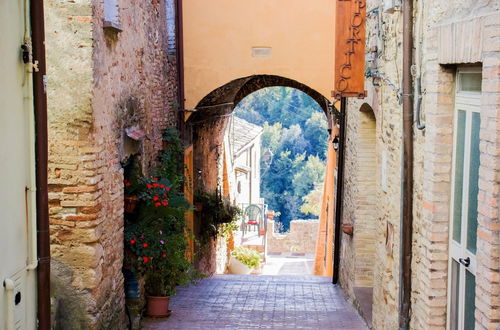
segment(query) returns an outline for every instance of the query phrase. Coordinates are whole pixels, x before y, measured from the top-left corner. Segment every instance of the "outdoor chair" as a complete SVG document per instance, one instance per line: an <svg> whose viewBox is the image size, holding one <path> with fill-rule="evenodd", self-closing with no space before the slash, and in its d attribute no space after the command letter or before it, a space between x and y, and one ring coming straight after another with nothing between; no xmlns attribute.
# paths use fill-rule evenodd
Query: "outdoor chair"
<svg viewBox="0 0 500 330"><path fill-rule="evenodd" d="M262 222L263 214L261 209L258 205L250 204L245 210L243 216L243 221L242 225L243 236L246 234L244 233L250 230L252 226L253 226L257 228L258 235L260 236L260 227Z"/></svg>

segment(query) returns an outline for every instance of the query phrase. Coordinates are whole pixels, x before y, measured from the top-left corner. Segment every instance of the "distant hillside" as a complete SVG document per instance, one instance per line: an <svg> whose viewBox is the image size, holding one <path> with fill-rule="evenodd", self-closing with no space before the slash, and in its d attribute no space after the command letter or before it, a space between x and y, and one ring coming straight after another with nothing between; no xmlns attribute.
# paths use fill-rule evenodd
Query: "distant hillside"
<svg viewBox="0 0 500 330"><path fill-rule="evenodd" d="M316 198L321 191L324 174L328 135L326 118L321 108L312 98L298 90L285 87L273 87L263 89L251 94L242 100L235 109L235 115L265 128L262 137L262 153L269 149L274 156L270 165L263 160L261 167L261 193L270 208L281 213L280 220L283 224L285 230L289 229L290 220L311 218L311 214L318 216L318 204L321 199Z"/></svg>

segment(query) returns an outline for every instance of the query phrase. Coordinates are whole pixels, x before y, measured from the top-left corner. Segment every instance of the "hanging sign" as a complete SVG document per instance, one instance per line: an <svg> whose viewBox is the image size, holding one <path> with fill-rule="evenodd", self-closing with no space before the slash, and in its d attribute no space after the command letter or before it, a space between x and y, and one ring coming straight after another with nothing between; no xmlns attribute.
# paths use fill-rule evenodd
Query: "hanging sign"
<svg viewBox="0 0 500 330"><path fill-rule="evenodd" d="M363 98L367 95L364 88L365 70L365 40L366 6L366 0L336 0L335 9L336 10L335 17L335 54L334 90L331 95L336 98L347 97L354 97Z"/></svg>

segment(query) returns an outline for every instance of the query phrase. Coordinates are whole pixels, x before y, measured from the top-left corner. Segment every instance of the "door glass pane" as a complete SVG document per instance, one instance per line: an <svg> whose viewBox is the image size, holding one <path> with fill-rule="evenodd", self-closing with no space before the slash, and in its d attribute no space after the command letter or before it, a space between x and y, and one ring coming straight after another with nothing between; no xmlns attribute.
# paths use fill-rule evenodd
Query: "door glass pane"
<svg viewBox="0 0 500 330"><path fill-rule="evenodd" d="M475 311L475 276L466 270L465 287L465 300L464 323L464 330L474 330L475 326L475 315L474 317Z"/></svg>
<svg viewBox="0 0 500 330"><path fill-rule="evenodd" d="M478 203L478 184L479 176L480 154L479 145L480 139L479 135L480 129L480 113L472 113L471 134L470 168L469 179L469 193L467 234L467 249L474 254L476 253L477 231Z"/></svg>
<svg viewBox="0 0 500 330"><path fill-rule="evenodd" d="M462 205L463 180L464 162L465 136L465 129L466 113L462 110L458 110L457 117L457 131L456 146L455 148L456 152L455 171L453 217L453 240L459 243L461 242Z"/></svg>
<svg viewBox="0 0 500 330"><path fill-rule="evenodd" d="M470 72L468 73L464 72L459 75L460 82L459 87L460 85L459 91L472 92L481 92L482 74L479 72Z"/></svg>
<svg viewBox="0 0 500 330"><path fill-rule="evenodd" d="M451 296L450 303L451 308L450 313L450 329L458 329L459 303L459 286L460 278L459 274L460 266L455 260L452 260L451 275L451 283L450 292Z"/></svg>

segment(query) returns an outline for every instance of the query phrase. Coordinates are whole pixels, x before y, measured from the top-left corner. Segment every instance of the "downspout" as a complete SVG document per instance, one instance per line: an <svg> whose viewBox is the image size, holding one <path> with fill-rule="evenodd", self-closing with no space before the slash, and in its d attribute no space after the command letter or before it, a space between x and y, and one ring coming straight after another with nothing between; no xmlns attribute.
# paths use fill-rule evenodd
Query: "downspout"
<svg viewBox="0 0 500 330"><path fill-rule="evenodd" d="M344 169L345 158L346 116L347 100L344 96L341 100L341 105L339 122L340 126L339 135L339 146L337 155L338 159L336 187L335 206L335 221L334 234L333 273L332 284L338 284L339 280L341 237L341 228L343 212L343 203Z"/></svg>
<svg viewBox="0 0 500 330"><path fill-rule="evenodd" d="M411 304L412 254L413 209L413 122L414 118L413 113L413 95L411 67L413 58L413 0L405 0L403 6L403 157L402 180L402 202L401 235L400 284L399 321L399 325L400 329L409 329Z"/></svg>
<svg viewBox="0 0 500 330"><path fill-rule="evenodd" d="M182 0L176 0L176 44L177 48L176 53L177 64L178 96L178 106L179 104L178 113L178 128L181 133L181 137L186 140L188 138L186 130L185 117L185 111L184 113L185 105L184 75L184 68L183 45L183 15Z"/></svg>
<svg viewBox="0 0 500 330"><path fill-rule="evenodd" d="M43 1L37 0L30 0L30 18L32 34L32 47L34 68L33 69L33 90L35 121L35 141L36 197L37 245L38 260L37 283L37 299L38 329L43 330L50 330L50 324L51 309L50 298L50 240L49 231L47 167L48 157L47 109L46 86L46 72L44 18L44 14Z"/></svg>

